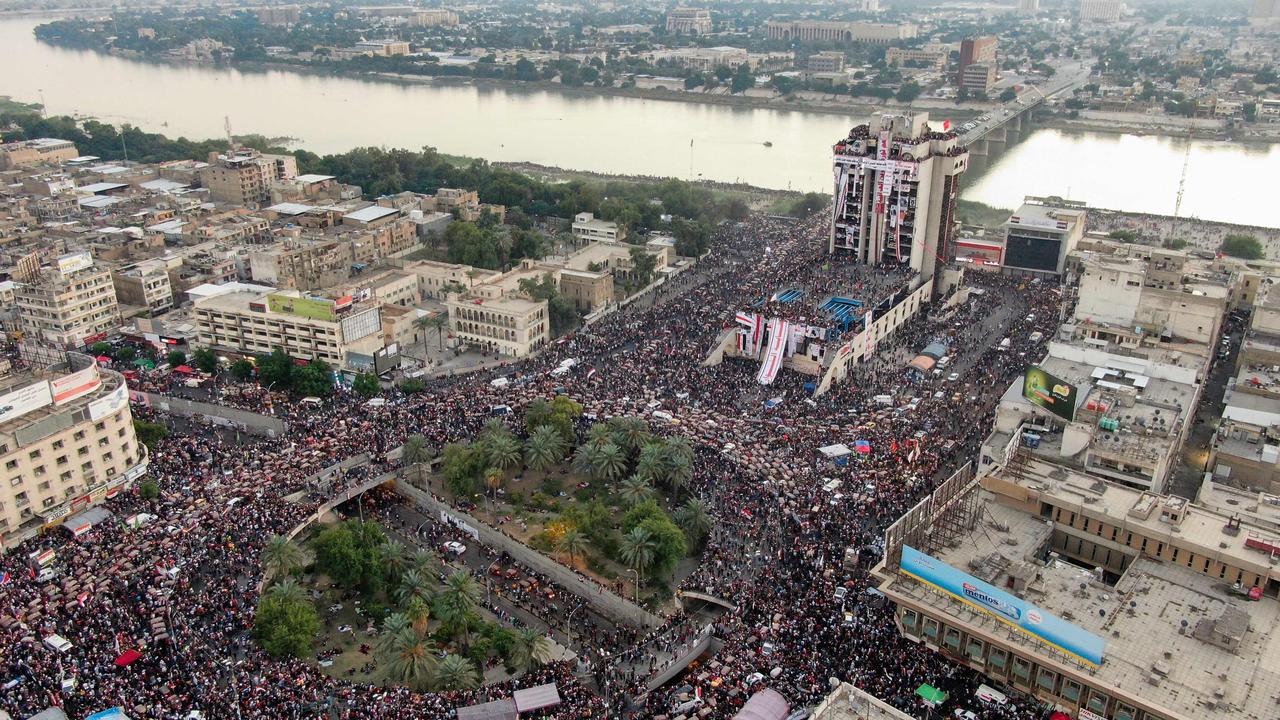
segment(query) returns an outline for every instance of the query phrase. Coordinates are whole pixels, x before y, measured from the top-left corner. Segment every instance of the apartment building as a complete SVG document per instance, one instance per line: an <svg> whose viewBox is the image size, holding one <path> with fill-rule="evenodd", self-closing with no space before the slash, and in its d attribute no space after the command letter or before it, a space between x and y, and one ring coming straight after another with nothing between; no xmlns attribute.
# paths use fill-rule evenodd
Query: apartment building
<svg viewBox="0 0 1280 720"><path fill-rule="evenodd" d="M957 86L965 87L965 70L972 65L979 64L990 65L993 73L997 63L998 45L998 40L994 35L962 39L956 79ZM983 88L984 93L987 88Z"/></svg>
<svg viewBox="0 0 1280 720"><path fill-rule="evenodd" d="M1125 3L1121 0L1079 0L1079 17L1082 22L1116 22L1120 19Z"/></svg>
<svg viewBox="0 0 1280 720"><path fill-rule="evenodd" d="M24 344L20 352L20 368L0 375L0 459L4 481L0 485L0 552L61 523L78 536L89 528L78 522L79 514L124 490L147 470L146 449L136 440L124 378L117 373L98 366L92 356Z"/></svg>
<svg viewBox="0 0 1280 720"><path fill-rule="evenodd" d="M1004 224L1005 244L1003 255L1004 272L1020 276L1052 279L1061 278L1065 271L1068 254L1075 250L1086 230L1087 212L1085 203L1053 198L1027 196L1020 207Z"/></svg>
<svg viewBox="0 0 1280 720"><path fill-rule="evenodd" d="M838 51L822 51L809 56L807 60L807 69L811 72L831 72L829 73L841 72L845 69L846 61L845 53Z"/></svg>
<svg viewBox="0 0 1280 720"><path fill-rule="evenodd" d="M953 133L938 132L930 126L928 113L875 115L870 124L858 125L836 144L833 161L836 172L834 199L835 210L828 252L851 255L863 264L906 264L926 277L933 276L936 266L954 257L955 211L960 176L968 169L969 154Z"/></svg>
<svg viewBox="0 0 1280 720"><path fill-rule="evenodd" d="M110 270L96 268L89 252L79 252L59 257L54 266L44 268L30 281L15 290L19 326L25 338L68 348L80 347L106 337L119 326L120 320L115 289Z"/></svg>
<svg viewBox="0 0 1280 720"><path fill-rule="evenodd" d="M336 299L308 295L295 290L268 292L239 290L231 292L196 298L192 307L198 346L240 354L266 354L280 347L292 356L305 360L321 360L341 370L353 367L351 355L369 357L382 346L381 338L382 326L380 308L376 303L355 301L351 296Z"/></svg>
<svg viewBox="0 0 1280 720"><path fill-rule="evenodd" d="M626 230L615 222L596 219L592 213L585 212L576 214L571 227L573 237L580 242L606 242L615 243L624 241L626 236Z"/></svg>
<svg viewBox="0 0 1280 720"><path fill-rule="evenodd" d="M1154 267L1137 257L1111 257L1082 252L1079 264L1080 281L1079 296L1075 316L1091 342L1112 343L1134 349L1141 346L1180 349L1192 354L1203 354L1217 342L1230 294L1226 285L1203 282L1170 284L1162 288L1160 281L1148 282L1148 274L1160 272L1158 261Z"/></svg>
<svg viewBox="0 0 1280 720"><path fill-rule="evenodd" d="M444 9L416 9L409 17L408 24L419 27L453 27L458 25L460 21L458 13Z"/></svg>
<svg viewBox="0 0 1280 720"><path fill-rule="evenodd" d="M354 260L352 243L337 239L320 239L312 237L305 237L301 239L282 241L249 254L250 276L253 281L284 288L308 291L334 286L346 281L350 276Z"/></svg>
<svg viewBox="0 0 1280 720"><path fill-rule="evenodd" d="M1278 639L1280 573L1270 559L1280 547L1269 530L1183 498L1134 490L1035 459L1013 455L1003 464L983 468L978 477L966 466L886 530L884 558L874 571L881 592L894 604L896 625L903 638L983 675L991 686L1012 688L1073 717L1119 720L1209 720L1222 717L1270 717L1276 699L1259 679L1276 677L1271 650Z"/></svg>
<svg viewBox="0 0 1280 720"><path fill-rule="evenodd" d="M225 154L211 153L206 167L199 169L200 184L208 190L211 198L217 201L244 206L254 209L270 202L270 189L273 182L297 176L297 164L294 156L265 154L252 149L236 148Z"/></svg>
<svg viewBox="0 0 1280 720"><path fill-rule="evenodd" d="M153 259L126 266L112 270L112 278L118 303L135 307L147 308L150 314L154 315L166 312L174 307L174 295L169 273L169 263L161 259ZM180 266L181 262L175 258L174 266Z"/></svg>
<svg viewBox="0 0 1280 720"><path fill-rule="evenodd" d="M766 23L766 31L770 39L807 42L830 42L888 44L898 41L917 37L918 26L908 23L899 24L831 21L777 21L771 20Z"/></svg>
<svg viewBox="0 0 1280 720"><path fill-rule="evenodd" d="M262 25L295 25L301 22L301 8L296 5L275 5L256 8L253 11Z"/></svg>
<svg viewBox="0 0 1280 720"><path fill-rule="evenodd" d="M510 357L525 357L544 347L550 341L550 325L546 300L532 300L518 287L521 279L540 280L547 272L534 267L533 261L525 261L521 266L481 284L477 284L463 292L448 294L446 304L448 309L450 330L457 341L491 352Z"/></svg>
<svg viewBox="0 0 1280 720"><path fill-rule="evenodd" d="M945 66L950 52L944 48L926 46L925 48L915 49L891 47L886 50L885 60L888 65L898 66L911 64L940 69Z"/></svg>
<svg viewBox="0 0 1280 720"><path fill-rule="evenodd" d="M960 88L974 94L986 95L996 83L997 77L995 62L970 64L958 73L957 84Z"/></svg>
<svg viewBox="0 0 1280 720"><path fill-rule="evenodd" d="M692 8L678 7L668 12L666 19L666 29L668 33L691 35L705 35L712 32L712 18L710 10L701 8Z"/></svg>
<svg viewBox="0 0 1280 720"><path fill-rule="evenodd" d="M411 51L410 42L388 39L365 41L358 42L354 47L358 52L379 57L387 57L408 55Z"/></svg>
<svg viewBox="0 0 1280 720"><path fill-rule="evenodd" d="M74 144L70 141L53 138L39 138L37 139L0 144L0 170L9 170L41 164L58 164L76 158L79 154Z"/></svg>
<svg viewBox="0 0 1280 720"><path fill-rule="evenodd" d="M1271 285L1260 292L1236 359L1235 374L1225 391L1222 421L1214 440L1211 454L1214 477L1221 482L1248 489L1274 494L1280 493L1280 292Z"/></svg>

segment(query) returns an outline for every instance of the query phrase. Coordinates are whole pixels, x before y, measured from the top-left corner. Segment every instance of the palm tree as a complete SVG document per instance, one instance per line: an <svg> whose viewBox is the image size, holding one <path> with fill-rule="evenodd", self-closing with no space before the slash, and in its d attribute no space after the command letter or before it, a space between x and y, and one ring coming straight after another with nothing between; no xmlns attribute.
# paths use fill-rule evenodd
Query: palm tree
<svg viewBox="0 0 1280 720"><path fill-rule="evenodd" d="M405 614L400 612L390 613L383 621L380 633L375 645L375 650L379 655L384 655L392 651L395 646L397 638L403 631L412 629L411 619Z"/></svg>
<svg viewBox="0 0 1280 720"><path fill-rule="evenodd" d="M594 478L605 480L613 480L622 475L627 470L627 460L624 451L613 443L607 443L595 450L595 455L592 469Z"/></svg>
<svg viewBox="0 0 1280 720"><path fill-rule="evenodd" d="M397 583L409 565L409 558L404 546L395 540L390 540L380 546L379 555L387 577L393 584Z"/></svg>
<svg viewBox="0 0 1280 720"><path fill-rule="evenodd" d="M503 471L496 467L491 467L485 471L484 482L489 491L490 503L490 511L492 512L492 505L496 500L496 491L503 486L505 479L505 475Z"/></svg>
<svg viewBox="0 0 1280 720"><path fill-rule="evenodd" d="M682 455L669 455L667 459L666 476L673 493L677 493L692 480L692 463Z"/></svg>
<svg viewBox="0 0 1280 720"><path fill-rule="evenodd" d="M411 628L405 628L396 634L390 641L386 659L389 675L393 679L414 689L421 690L426 689L432 682L438 662L436 657L437 649L427 636L418 636Z"/></svg>
<svg viewBox="0 0 1280 720"><path fill-rule="evenodd" d="M659 442L653 442L644 446L640 451L635 470L636 475L653 484L666 481L667 455L664 445Z"/></svg>
<svg viewBox="0 0 1280 720"><path fill-rule="evenodd" d="M585 535L575 528L570 528L561 535L557 544L560 550L569 555L570 565L574 565L575 556L579 556L585 552L588 546L588 541Z"/></svg>
<svg viewBox="0 0 1280 720"><path fill-rule="evenodd" d="M304 565L306 561L306 552L291 540L281 535L273 535L266 543L261 553L261 561L268 577L274 576L278 574L287 574Z"/></svg>
<svg viewBox="0 0 1280 720"><path fill-rule="evenodd" d="M266 595L270 598L278 600L286 603L303 602L307 602L308 598L306 590L293 578L287 578L269 587Z"/></svg>
<svg viewBox="0 0 1280 720"><path fill-rule="evenodd" d="M618 493L623 502L629 506L638 504L649 498L653 492L653 488L646 479L637 474L629 477L618 486Z"/></svg>
<svg viewBox="0 0 1280 720"><path fill-rule="evenodd" d="M600 446L596 446L592 445L588 442L580 446L574 457L572 465L575 472L581 475L585 475L594 476L594 472L598 459Z"/></svg>
<svg viewBox="0 0 1280 720"><path fill-rule="evenodd" d="M505 471L519 464L521 457L521 450L519 442L508 433L492 436L483 441L489 465L501 471Z"/></svg>
<svg viewBox="0 0 1280 720"><path fill-rule="evenodd" d="M439 691L462 690L471 689L477 687L479 683L478 674L473 664L463 656L455 654L448 654L437 663L434 671L432 684L435 690Z"/></svg>
<svg viewBox="0 0 1280 720"><path fill-rule="evenodd" d="M520 628L515 634L511 657L512 663L517 669L523 672L550 661L553 651L553 645L545 633L541 633L531 628Z"/></svg>
<svg viewBox="0 0 1280 720"><path fill-rule="evenodd" d="M586 444L592 447L600 447L605 444L613 441L613 432L609 425L602 423L596 423L589 428L587 435Z"/></svg>
<svg viewBox="0 0 1280 720"><path fill-rule="evenodd" d="M406 604L404 614L408 619L414 632L420 636L425 635L428 627L430 616L430 608L426 602L421 598L417 596L412 596Z"/></svg>
<svg viewBox="0 0 1280 720"><path fill-rule="evenodd" d="M471 621L475 616L475 609L480 603L480 589L478 583L467 570L458 570L446 578L444 586L437 596L434 605L434 610L451 634L462 639L465 645Z"/></svg>
<svg viewBox="0 0 1280 720"><path fill-rule="evenodd" d="M424 574L417 569L411 569L404 573L395 591L396 599L403 605L407 605L413 597L419 598L424 602L429 604L434 600L435 594L431 583Z"/></svg>
<svg viewBox="0 0 1280 720"><path fill-rule="evenodd" d="M692 463L694 453L692 448L686 438L678 436L667 439L665 443L667 451L669 457L682 457Z"/></svg>
<svg viewBox="0 0 1280 720"><path fill-rule="evenodd" d="M436 555L423 547L414 551L412 555L411 564L412 569L420 574L430 574L430 572L438 563L438 559Z"/></svg>
<svg viewBox="0 0 1280 720"><path fill-rule="evenodd" d="M558 463L563 459L565 449L563 440L558 432L552 426L542 426L535 429L530 435L525 447L525 461L529 468L538 471L544 471Z"/></svg>
<svg viewBox="0 0 1280 720"><path fill-rule="evenodd" d="M416 328L423 331L423 340L425 345L427 329L436 329L439 342L439 350L443 353L443 338L444 330L448 325L448 315L447 310L443 310L434 314L420 316L413 321Z"/></svg>
<svg viewBox="0 0 1280 720"><path fill-rule="evenodd" d="M643 585L644 571L653 564L656 547L656 543L651 533L643 527L635 527L629 532L623 535L619 547L619 556L627 566L637 571L638 584Z"/></svg>
<svg viewBox="0 0 1280 720"><path fill-rule="evenodd" d="M616 420L616 430L620 440L619 444L629 453L638 452L652 437L648 424L642 417L626 417Z"/></svg>
<svg viewBox="0 0 1280 720"><path fill-rule="evenodd" d="M414 466L418 468L418 478L420 483L425 469L424 465L431 460L433 453L425 437L420 434L414 434L407 437L402 450L401 461L402 467Z"/></svg>
<svg viewBox="0 0 1280 720"><path fill-rule="evenodd" d="M673 513L673 520L685 533L691 544L695 544L710 531L712 524L711 519L702 500L695 498L691 498Z"/></svg>

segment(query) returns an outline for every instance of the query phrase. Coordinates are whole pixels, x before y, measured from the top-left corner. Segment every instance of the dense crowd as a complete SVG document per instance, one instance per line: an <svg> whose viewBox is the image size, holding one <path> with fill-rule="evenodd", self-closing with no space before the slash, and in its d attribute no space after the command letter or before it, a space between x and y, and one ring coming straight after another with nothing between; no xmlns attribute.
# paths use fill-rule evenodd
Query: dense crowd
<svg viewBox="0 0 1280 720"><path fill-rule="evenodd" d="M1030 333L1057 325L1059 296L1052 288L984 275L985 294L954 307L931 306L879 345L875 357L822 397L810 398L804 376L784 371L768 389L755 382L756 363L735 359L704 366L708 352L742 305L786 287L805 287L812 296L846 287L870 302L912 280L906 270L824 265L822 216L805 223L759 217L720 229L711 254L625 311L606 317L521 365L504 388L491 386L492 371L444 379L419 396L387 390L388 403L375 408L342 391L321 405L290 405L284 397L231 385L215 389L214 400L259 412L269 404L290 423L288 434L244 448L205 425L169 436L151 453L149 474L164 491L158 499L127 492L106 502L118 519L143 513L156 519L133 528L104 522L78 539L57 531L31 541L0 558L0 646L5 647L0 707L20 718L57 704L76 717L117 704L139 718L178 719L197 709L207 717L448 717L453 708L544 682L557 682L564 702L545 717L600 718L607 702L617 712L644 718L666 713L678 702L675 689L645 690L647 673L696 639L703 628L679 613L651 632L591 626L580 635L591 647L580 663L556 662L504 684L469 692L432 694L330 678L309 662L271 660L254 645L250 634L262 573L257 557L267 540L309 518L325 495L395 466L387 455L414 433L436 446L477 435L495 404L520 405L567 392L593 417L642 414L650 401L662 402L680 423L654 430L687 435L697 446L692 490L706 501L716 521L699 569L683 581L682 589L715 595L735 607L716 620L713 631L724 644L714 683L694 681L712 718L729 718L752 692L756 672L799 708L827 693L829 677L849 680L904 709L916 708L911 693L923 681L966 695L976 676L900 639L887 609L865 595L883 528L977 451L999 395L1036 352ZM933 339L955 347L957 380L903 371L907 360ZM815 455L818 446L857 440L871 447L842 467ZM29 570L28 556L54 550L60 577L40 584ZM362 453L370 458L360 474L324 470ZM569 376L551 377L547 372L569 356L580 362ZM988 717L1033 717L1010 705L985 711ZM117 655L136 647L144 654L127 668L114 665ZM536 614L550 609L514 592L510 599ZM60 653L41 641L55 632L73 644ZM172 389L144 374L138 381L149 390ZM841 565L848 547L859 553L855 567ZM146 407L134 407L137 416L165 421ZM872 400L885 393L896 398L887 408Z"/></svg>

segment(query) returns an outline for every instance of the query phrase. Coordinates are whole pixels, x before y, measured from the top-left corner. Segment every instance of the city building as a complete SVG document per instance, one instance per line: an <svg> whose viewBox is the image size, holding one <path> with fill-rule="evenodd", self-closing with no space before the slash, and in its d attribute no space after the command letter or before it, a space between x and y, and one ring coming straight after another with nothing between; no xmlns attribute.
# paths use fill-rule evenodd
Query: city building
<svg viewBox="0 0 1280 720"><path fill-rule="evenodd" d="M928 46L920 49L914 49L891 47L886 50L885 60L887 64L895 66L910 65L915 65L940 69L944 67L949 55L949 51L943 47Z"/></svg>
<svg viewBox="0 0 1280 720"><path fill-rule="evenodd" d="M580 242L610 242L614 243L623 241L626 236L625 228L619 226L615 222L596 219L592 213L584 212L576 215L571 227L572 236Z"/></svg>
<svg viewBox="0 0 1280 720"><path fill-rule="evenodd" d="M62 524L77 537L92 528L83 512L122 491L147 470L146 449L136 440L124 377L98 365L94 357L31 343L21 344L17 369L7 369L0 377L0 461L4 474L0 489L0 551L14 547L22 541Z"/></svg>
<svg viewBox="0 0 1280 720"><path fill-rule="evenodd" d="M1222 420L1213 444L1212 459L1214 477L1239 487L1280 495L1280 293L1272 283L1260 292L1236 359L1235 376L1225 391Z"/></svg>
<svg viewBox="0 0 1280 720"><path fill-rule="evenodd" d="M766 31L769 38L778 40L808 42L830 42L887 44L916 37L918 30L916 25L908 23L899 24L831 21L777 21L771 20L766 23Z"/></svg>
<svg viewBox="0 0 1280 720"><path fill-rule="evenodd" d="M705 35L712 32L712 17L709 9L697 8L687 8L679 7L668 12L666 20L666 29L668 33L674 33L690 35Z"/></svg>
<svg viewBox="0 0 1280 720"><path fill-rule="evenodd" d="M237 148L225 154L211 153L207 165L199 170L199 176L202 187L206 188L213 200L244 206L254 209L270 202L270 189L273 182L297 176L297 164L294 156L265 154L252 149Z"/></svg>
<svg viewBox="0 0 1280 720"><path fill-rule="evenodd" d="M984 36L973 38L965 38L961 43L960 56L957 68L956 84L966 88L965 70L974 64L982 64L989 65L994 70L997 64L998 46L998 39L994 36ZM989 85L981 90L985 92L989 87Z"/></svg>
<svg viewBox="0 0 1280 720"><path fill-rule="evenodd" d="M928 113L900 115L884 114L874 117L870 124L856 126L835 145L835 211L828 252L851 255L864 264L906 264L926 277L932 277L937 266L954 258L955 210L960 176L968 167L968 151L953 132L941 132L930 127Z"/></svg>
<svg viewBox="0 0 1280 720"><path fill-rule="evenodd" d="M331 298L307 295L295 290L264 292L249 290L235 291L195 298L193 306L193 317L197 330L197 345L219 351L240 354L266 354L278 348L285 350L290 356L308 361L321 360L338 369L361 369L367 365L364 361L384 346L380 305L372 302L357 302L350 296Z"/></svg>
<svg viewBox="0 0 1280 720"><path fill-rule="evenodd" d="M78 252L59 257L53 266L42 268L34 278L15 289L14 295L18 313L18 323L25 339L68 348L82 347L102 339L118 328L120 321L115 290L110 270L96 268L90 252Z"/></svg>
<svg viewBox="0 0 1280 720"><path fill-rule="evenodd" d="M79 154L74 144L70 141L52 138L39 138L37 139L0 144L0 170L8 170L46 163L57 164L77 158Z"/></svg>
<svg viewBox="0 0 1280 720"><path fill-rule="evenodd" d="M458 13L445 9L415 9L409 20L409 24L420 27L453 27L458 25L460 19Z"/></svg>
<svg viewBox="0 0 1280 720"><path fill-rule="evenodd" d="M268 25L295 25L301 22L301 8L297 5L276 5L256 8L253 11L261 24Z"/></svg>
<svg viewBox="0 0 1280 720"><path fill-rule="evenodd" d="M691 69L706 72L723 66L732 68L751 63L752 58L745 49L728 46L719 46L706 48L679 48L655 50L644 55L653 63L663 60L667 60Z"/></svg>
<svg viewBox="0 0 1280 720"><path fill-rule="evenodd" d="M406 41L387 39L382 40L362 41L355 44L354 48L359 52L379 57L387 57L408 55L411 51L410 44Z"/></svg>
<svg viewBox="0 0 1280 720"><path fill-rule="evenodd" d="M111 273L118 303L129 306L145 308L153 315L165 312L175 307L169 263L162 259L152 259L114 269ZM180 267L181 263L180 259L175 258L174 267Z"/></svg>
<svg viewBox="0 0 1280 720"><path fill-rule="evenodd" d="M1120 19L1124 6L1123 0L1079 0L1079 17L1082 22L1116 22Z"/></svg>
<svg viewBox="0 0 1280 720"><path fill-rule="evenodd" d="M995 63L977 63L966 66L958 75L957 82L960 88L971 93L985 96L995 84L997 79Z"/></svg>
<svg viewBox="0 0 1280 720"><path fill-rule="evenodd" d="M875 569L880 591L894 604L897 628L904 638L985 676L990 685L1015 689L1073 717L1119 720L1213 720L1228 717L1274 716L1280 585L1280 572L1270 560L1280 547L1272 530L1182 498L1131 489L1014 452L976 474L966 465L892 525L884 535L884 558Z"/></svg>
<svg viewBox="0 0 1280 720"><path fill-rule="evenodd" d="M1037 13L1040 9L1040 0L1018 0L1018 4L1017 9L1019 13L1028 14L1032 14Z"/></svg>
<svg viewBox="0 0 1280 720"><path fill-rule="evenodd" d="M813 711L808 720L912 720L912 716L899 710L851 684L843 682L825 698Z"/></svg>
<svg viewBox="0 0 1280 720"><path fill-rule="evenodd" d="M1068 254L1074 250L1086 231L1086 207L1084 203L1054 198L1044 198L1027 196L1022 206L1004 223L1005 243L1002 263L1006 272L1020 276L1054 279L1061 278L1064 272Z"/></svg>
<svg viewBox="0 0 1280 720"><path fill-rule="evenodd" d="M518 285L521 279L540 280L546 273L533 267L529 260L522 265L487 282L475 285L463 291L448 294L446 304L448 311L450 333L453 341L508 357L525 357L544 347L550 341L550 325L547 300L532 300Z"/></svg>
<svg viewBox="0 0 1280 720"><path fill-rule="evenodd" d="M1080 280L1075 317L1076 326L1097 346L1113 346L1135 351L1147 347L1174 350L1201 357L1205 362L1218 338L1230 292L1226 286L1206 283L1179 283L1162 287L1158 277L1162 270L1159 255L1152 264L1135 257L1109 256L1089 252L1081 254L1078 269Z"/></svg>
<svg viewBox="0 0 1280 720"><path fill-rule="evenodd" d="M879 12L881 9L880 4L880 0L853 0L852 5L852 9L862 12Z"/></svg>
<svg viewBox="0 0 1280 720"><path fill-rule="evenodd" d="M838 51L822 51L809 56L807 60L807 69L812 72L828 72L835 73L844 71L846 63L846 57L845 53Z"/></svg>

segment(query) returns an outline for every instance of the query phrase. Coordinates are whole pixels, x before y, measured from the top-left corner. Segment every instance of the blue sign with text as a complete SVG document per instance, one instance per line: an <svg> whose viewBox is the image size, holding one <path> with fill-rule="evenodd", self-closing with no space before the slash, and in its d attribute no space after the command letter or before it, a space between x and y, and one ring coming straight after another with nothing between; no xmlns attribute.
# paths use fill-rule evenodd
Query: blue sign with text
<svg viewBox="0 0 1280 720"><path fill-rule="evenodd" d="M904 544L900 566L901 572L998 619L1032 637L1091 665L1102 664L1105 641L1101 638L1040 609L1036 606L961 571L931 556Z"/></svg>

